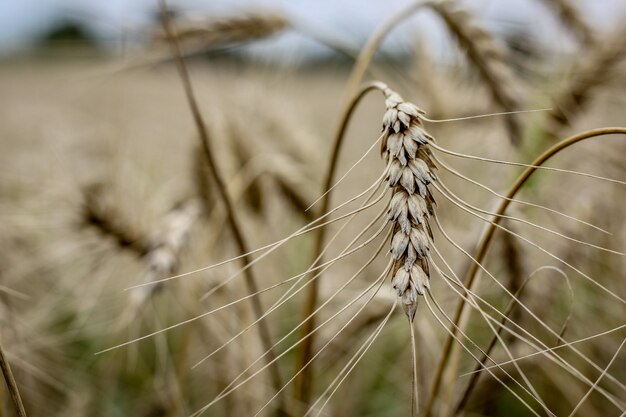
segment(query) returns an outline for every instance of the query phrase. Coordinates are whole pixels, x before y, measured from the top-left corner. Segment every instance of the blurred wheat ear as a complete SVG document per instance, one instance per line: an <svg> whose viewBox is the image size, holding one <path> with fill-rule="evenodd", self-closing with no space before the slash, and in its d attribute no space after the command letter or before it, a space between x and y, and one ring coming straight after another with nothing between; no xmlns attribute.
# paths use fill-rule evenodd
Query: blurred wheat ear
<svg viewBox="0 0 626 417"><path fill-rule="evenodd" d="M278 14L264 13L225 17L227 18L182 22L175 22L177 26L177 37L180 42L193 42L199 46L208 49L225 47L232 44L258 40L274 35L288 28L289 24L286 18ZM155 41L168 43L169 36L165 31L160 30L155 33L154 37Z"/></svg>
<svg viewBox="0 0 626 417"><path fill-rule="evenodd" d="M506 51L488 31L475 24L471 15L468 11L461 9L454 1L434 2L431 8L440 15L449 30L455 37L461 47L466 50L470 63L475 67L483 82L489 90L494 101L503 112L513 112L520 109L522 92L517 79L507 63ZM504 115L511 142L515 145L520 145L522 138L522 126L516 114Z"/></svg>
<svg viewBox="0 0 626 417"><path fill-rule="evenodd" d="M84 201L82 215L83 221L85 225L92 227L100 232L102 236L110 237L119 248L129 251L140 257L144 256L149 250L149 244L146 239L146 233L139 230L118 211L113 203L108 201L107 194L107 187L103 184L99 183L90 185L83 190Z"/></svg>
<svg viewBox="0 0 626 417"><path fill-rule="evenodd" d="M515 113L520 107L523 102L523 91L519 81L507 63L506 51L488 31L475 24L470 13L459 6L458 2L453 0L439 1L422 1L413 2L388 19L369 39L361 50L353 67L346 88L345 100L349 102L356 94L359 86L371 62L386 36L403 21L419 11L430 8L441 17L447 29L457 40L460 47L466 50L470 64L475 67L481 79L489 91L496 105L505 112L511 113L504 116L510 140L514 145L519 145L523 134L521 125Z"/></svg>
<svg viewBox="0 0 626 417"><path fill-rule="evenodd" d="M195 199L187 199L176 204L168 211L160 222L158 229L151 233L141 231L122 215L111 201L107 192L108 188L103 184L94 184L83 189L84 199L82 216L84 224L97 230L103 238L110 238L120 250L128 251L141 260L146 266L148 270L142 281L141 286L131 293L130 302L116 326L117 330L124 328L141 313L146 302L162 288L162 283L158 281L178 273L180 263L181 253L187 244L188 236L201 211L201 203Z"/></svg>
<svg viewBox="0 0 626 417"><path fill-rule="evenodd" d="M544 128L545 134L548 139L554 140L562 135L566 130L579 116L583 115L585 109L593 98L595 90L607 84L617 72L618 66L626 55L626 26L621 25L616 31L594 47L583 52L583 56L578 58L570 72L571 74L560 91L558 91L553 101L553 109L548 115L548 119Z"/></svg>
<svg viewBox="0 0 626 417"><path fill-rule="evenodd" d="M570 0L542 0L547 6L557 14L564 27L570 31L579 41L581 43L587 47L591 47L595 41L595 37L593 31L589 25L584 19L580 12Z"/></svg>

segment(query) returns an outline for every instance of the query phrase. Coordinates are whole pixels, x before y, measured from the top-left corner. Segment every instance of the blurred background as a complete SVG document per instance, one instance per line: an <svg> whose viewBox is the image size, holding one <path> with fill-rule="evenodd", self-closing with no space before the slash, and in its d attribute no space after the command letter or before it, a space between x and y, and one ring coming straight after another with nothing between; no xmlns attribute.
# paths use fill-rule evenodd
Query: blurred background
<svg viewBox="0 0 626 417"><path fill-rule="evenodd" d="M255 328L228 342L256 319L247 301L134 344L97 355L101 350L165 328L247 295L242 278L220 287L240 266L236 262L164 284L125 291L128 287L200 268L239 255L206 161L171 54L157 1L3 0L0 4L0 342L12 367L29 416L188 416L209 402L263 353ZM352 66L370 36L411 1L254 1L170 0L168 6L218 161L251 249L277 241L313 220L315 210L306 209L320 196L333 136L339 123ZM519 110L550 109L540 112L426 125L441 146L466 154L527 163L562 137L595 127L623 126L626 100L626 0L470 0L453 2L450 14L424 8L400 23L385 39L365 77L382 81L437 120ZM587 362L567 348L560 354L566 369L542 354L520 363L540 397L557 416L569 415L580 402L579 416L620 416L626 406L626 354L623 350L626 287L624 258L509 220L504 225L581 270L617 295L616 299L541 250L499 231L485 266L512 292L533 275L522 295L527 307L569 341L592 337L577 347L591 360ZM538 173L524 188L520 198L598 226L609 234L536 207L513 205L510 214L578 239L617 251L625 251L626 141L617 136L583 142L557 156L551 166L594 174L594 178L551 172ZM406 416L411 411L411 355L405 316L397 311L371 350L324 410L324 416ZM313 399L320 395L386 314L394 298L388 284L314 363ZM521 392L512 379L520 377L510 365L501 385L485 374L460 416L524 416L530 413L508 390ZM378 138L384 109L382 97L373 93L362 101L349 127L337 172L345 173ZM307 235L289 242L255 267L262 289L305 270L312 260L313 238ZM275 393L266 371L204 413L213 416L253 416ZM423 305L417 315L421 394L425 398L447 333ZM453 239L471 252L486 224L438 196L438 215ZM468 177L503 194L522 168L441 156ZM373 183L385 166L374 151L334 190L334 207ZM463 351L433 414L452 415L474 363ZM373 254L372 250L336 263L320 280L320 300L325 300ZM303 291L266 319L275 341L291 331L302 319ZM337 312L376 278L387 261L382 256L320 313L320 322ZM439 177L465 201L491 211L498 198L440 168ZM556 337L519 308L512 320L550 347L557 344ZM376 213L359 213L328 251L337 255ZM451 266L462 276L471 262L436 232L435 241ZM500 309L510 298L485 275L476 291ZM320 349L356 311L352 307L320 330L314 349ZM458 296L434 273L432 289L450 315ZM468 334L481 347L494 335L476 313L469 320ZM591 385L572 374L579 372L594 382L608 363L610 376L598 380L602 392L584 396ZM506 344L517 358L537 350L510 335ZM278 361L284 383L294 375L294 352ZM4 384L0 388L0 416L16 415ZM266 308L280 297L281 289L261 295ZM192 365L225 344L211 359L191 370ZM287 337L279 352L298 340L297 332ZM506 351L498 346L493 357L506 361ZM303 415L307 404L295 404L295 415ZM262 415L281 415L272 405ZM548 415L534 402L538 415Z"/></svg>
<svg viewBox="0 0 626 417"><path fill-rule="evenodd" d="M73 0L27 0L23 1L5 1L0 7L0 52L5 55L41 52L41 48L53 45L75 46L79 44L86 44L104 54L114 55L131 46L145 46L153 34L154 24L158 24L158 7L152 0L92 2ZM330 1L302 1L294 2L274 0L253 1L249 0L221 1L188 0L171 2L170 6L193 19L201 20L210 17L224 17L253 12L274 12L285 16L293 25L316 33L357 50L381 22L381 16L390 16L410 3L406 0L395 0L364 5L357 1L334 2ZM576 41L560 28L559 18L551 12L549 2L540 0L513 0L506 2L491 0L464 1L464 6L477 13L477 18L489 28L505 36L524 36L527 43L557 50L571 50ZM244 48L246 53L256 52L257 56L284 61L295 61L325 57L334 52L293 29L261 43ZM413 48L415 30L420 27L423 33L420 38L441 47L442 33L434 17L427 14L417 14L410 22L395 30L383 50L399 56L408 55ZM620 22L626 9L624 0L573 1L586 22L596 22L596 31L605 32L613 25Z"/></svg>

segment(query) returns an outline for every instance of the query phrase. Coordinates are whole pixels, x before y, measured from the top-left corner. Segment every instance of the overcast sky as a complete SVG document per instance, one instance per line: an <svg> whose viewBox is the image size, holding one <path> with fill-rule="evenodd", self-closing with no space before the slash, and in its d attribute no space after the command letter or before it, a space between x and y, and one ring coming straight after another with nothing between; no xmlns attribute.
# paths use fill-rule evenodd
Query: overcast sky
<svg viewBox="0 0 626 417"><path fill-rule="evenodd" d="M157 0L0 0L0 52L7 52L28 46L36 36L63 18L84 23L105 44L115 44L124 31L128 33L140 32L149 21L149 14L156 9ZM383 20L411 2L410 0L199 0L169 0L169 5L178 9L209 16L224 15L252 10L269 9L281 12L298 24L353 46L358 47ZM536 39L550 39L553 43L566 45L571 40L566 32L560 30L542 0L465 0L465 4L478 12L484 24L495 30L516 29L530 31ZM581 0L576 2L589 22L596 22L600 30L609 28L626 18L626 0ZM402 45L402 40L419 29L421 33L435 32L439 23L427 13L422 13L398 30L388 45ZM292 34L270 44L273 51L282 50L291 53L304 50L308 53L318 53L322 50L311 42Z"/></svg>

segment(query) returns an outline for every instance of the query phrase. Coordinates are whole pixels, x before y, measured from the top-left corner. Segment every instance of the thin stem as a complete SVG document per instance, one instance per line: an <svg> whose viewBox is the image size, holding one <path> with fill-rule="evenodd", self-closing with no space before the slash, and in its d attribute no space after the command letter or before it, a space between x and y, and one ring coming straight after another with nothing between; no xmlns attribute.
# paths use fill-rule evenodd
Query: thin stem
<svg viewBox="0 0 626 417"><path fill-rule="evenodd" d="M567 342L556 332L520 301L516 301L520 307L550 333L557 337L559 341L565 345L569 346L571 350L595 369L602 372L602 368L574 347L571 343ZM534 349L541 350L536 345L529 343L532 340L545 349L546 345L513 320L507 318L507 322L512 326L530 338L525 340L521 339L520 335L510 329L504 329L513 336L519 338ZM587 378L578 370L560 358L560 361L555 361L555 363L584 382L591 384ZM449 242L473 262L477 261L449 237L443 228L435 215L434 218L440 231ZM498 309L481 297L474 291L470 291L463 287L463 291L467 292L490 308L495 314L504 318L506 317ZM515 300L516 297L485 268L480 264L480 268L497 284L501 287L508 296ZM622 389L626 391L626 386L609 374L607 376ZM603 395L611 402L617 406L622 407L607 393L603 391ZM546 355L547 358L554 361L551 355ZM459 280L458 285L462 285ZM513 363L510 361L504 363Z"/></svg>
<svg viewBox="0 0 626 417"><path fill-rule="evenodd" d="M387 314L385 318L379 325L375 331L361 347L356 354L348 363L350 367L342 369L338 377L343 374L338 382L333 381L331 384L335 384L334 388L327 397L315 416L315 417L319 417L330 400L356 366L371 347L378 337L391 316L397 305L397 300ZM322 399L325 394L319 398Z"/></svg>
<svg viewBox="0 0 626 417"><path fill-rule="evenodd" d="M424 297L427 305L433 316L441 325L445 329L449 332L442 320L436 315L428 300L432 300L440 314L444 316L451 326L454 326L454 322L450 318L444 311L434 297L430 289L427 289L427 297ZM539 417L539 414L516 392L493 372L486 369L489 374L526 407L535 416ZM454 335L453 337L457 342L475 361L479 360L472 352L462 341L458 336ZM458 330L466 341L483 353L482 351L462 330ZM502 367L498 366L498 367L508 378L513 379L509 373L505 371ZM454 333L448 333L452 336Z"/></svg>
<svg viewBox="0 0 626 417"><path fill-rule="evenodd" d="M501 220L501 216L505 211L513 198L537 168L559 152L576 143L587 139L610 134L626 134L626 128L616 127L609 127L591 130L569 137L550 148L537 158L518 178L506 195L506 199L501 202L492 219L482 236L474 257L477 261L471 265L463 280L464 286L471 291L481 262L486 255L497 227ZM444 371L447 367L452 351L455 347L453 343L457 332L457 324L461 323L466 311L466 300L460 299L457 305L453 321L454 325L451 326L449 335L445 342L425 410L424 417L431 417L434 404L439 392Z"/></svg>
<svg viewBox="0 0 626 417"><path fill-rule="evenodd" d="M626 339L624 339L607 365L600 375L598 377L594 383L583 397L578 403L572 411L568 417L573 417L585 401L594 390L602 379L607 373L609 369L612 365L626 342Z"/></svg>
<svg viewBox="0 0 626 417"><path fill-rule="evenodd" d="M486 363L491 352L496 345L499 335L504 331L507 320L510 320L510 316L518 302L521 302L521 298L527 285L536 272L543 269L541 268L527 277L515 293L515 298L510 301L507 306L500 321L500 326L496 335L493 336L479 362L475 367L470 380L460 400L455 408L453 415L458 415L465 407L475 387L477 386L478 380L482 374L481 370L486 367ZM563 275L565 278L570 291L572 291L567 275ZM565 328L569 318L569 316L561 330L561 336ZM570 316L571 314L571 304L570 306ZM552 267L544 267L548 268L552 269ZM468 293L467 293L470 297L472 296Z"/></svg>
<svg viewBox="0 0 626 417"><path fill-rule="evenodd" d="M369 303L376 295L382 286L385 280L385 276L390 269L391 264L379 277L375 282L379 282L378 287L376 290L347 322L324 344L304 367L298 371L298 373L303 372L317 357L321 355L328 346L348 327L369 304ZM257 417L260 413L275 397L275 396L269 400L253 417ZM296 374L285 384L284 388L298 376L298 374Z"/></svg>
<svg viewBox="0 0 626 417"><path fill-rule="evenodd" d="M334 138L330 162L325 177L323 191L319 213L324 213L328 211L331 193L329 191L332 187L345 133L352 115L362 98L369 92L375 90L383 91L388 87L383 83L375 81L364 85L361 89L352 99L343 112L340 124ZM304 404L308 404L311 394L312 367L308 367L304 372L300 373L298 377L294 382L294 396L297 402ZM314 337L310 336L298 351L295 361L295 368L296 372L302 368L311 359L314 342ZM316 308L318 296L318 285L316 280L311 285L307 294L303 310L303 317L308 318ZM318 228L315 236L314 253L315 264L322 262L321 254L324 244L326 228ZM315 317L309 317L302 328L301 335L309 334L315 326Z"/></svg>
<svg viewBox="0 0 626 417"><path fill-rule="evenodd" d="M227 213L228 223L234 237L240 253L249 254L248 246L244 236L231 199L227 192L226 186L215 161L208 132L202 115L196 100L188 71L183 59L176 35L171 23L169 14L165 0L160 0L160 4L163 26L166 32L176 64L185 92L186 97L200 138L203 151L212 176ZM266 322L262 319L259 323L260 340L265 348L269 348L268 363L273 363L270 367L270 376L274 389L279 390L282 386L282 379L277 365L272 360L276 357L272 347L270 332ZM246 268L245 273L245 279L248 291L253 294L258 292L255 276L251 268ZM254 313L257 317L262 317L264 309L258 297L252 297L251 302ZM252 260L248 254L241 257L243 266L250 264ZM278 410L285 410L281 403Z"/></svg>
<svg viewBox="0 0 626 417"><path fill-rule="evenodd" d="M417 1L404 8L386 22L374 33L361 50L353 67L347 84L345 96L347 101L356 94L358 87L362 82L364 76L371 62L387 35L400 23L404 20L412 16L414 12L423 7L430 5L433 2Z"/></svg>
<svg viewBox="0 0 626 417"><path fill-rule="evenodd" d="M409 320L410 332L413 368L412 373L413 378L412 379L413 390L412 395L413 399L412 404L412 416L419 416L419 393L417 363L417 350L415 334L415 325L413 320Z"/></svg>
<svg viewBox="0 0 626 417"><path fill-rule="evenodd" d="M27 416L20 396L19 391L10 366L5 356L1 343L0 344L0 367L6 383L9 392L15 408L18 417L25 417Z"/></svg>

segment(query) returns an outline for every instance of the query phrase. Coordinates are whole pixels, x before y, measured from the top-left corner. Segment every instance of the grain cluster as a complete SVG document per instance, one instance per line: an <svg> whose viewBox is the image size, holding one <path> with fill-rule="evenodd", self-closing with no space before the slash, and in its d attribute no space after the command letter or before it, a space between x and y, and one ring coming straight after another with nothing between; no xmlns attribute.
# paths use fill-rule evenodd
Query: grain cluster
<svg viewBox="0 0 626 417"><path fill-rule="evenodd" d="M436 178L434 173L435 167L428 144L433 139L424 129L419 117L424 113L416 105L406 102L396 93L388 89L384 91L386 110L383 120L383 131L381 155L388 165L388 175L386 179L392 190L388 219L392 223L393 231L391 245L391 254L394 262L392 284L409 319L413 320L417 307L418 295L423 295L429 287L429 265L428 260L433 236L429 221L434 212L435 201L429 186Z"/></svg>

